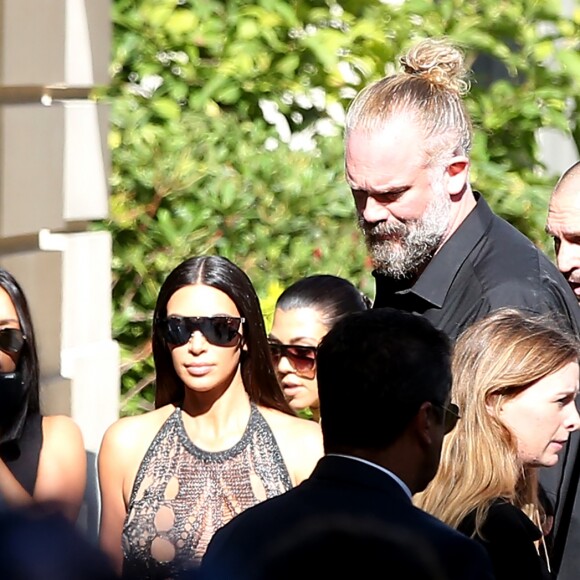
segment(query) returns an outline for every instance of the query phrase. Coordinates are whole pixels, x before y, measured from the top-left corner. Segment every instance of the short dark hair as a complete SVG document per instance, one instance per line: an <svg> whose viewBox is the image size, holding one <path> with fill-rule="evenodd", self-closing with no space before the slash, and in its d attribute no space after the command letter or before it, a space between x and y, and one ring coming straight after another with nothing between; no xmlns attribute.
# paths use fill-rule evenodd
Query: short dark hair
<svg viewBox="0 0 580 580"><path fill-rule="evenodd" d="M161 287L155 309L153 322L152 345L156 374L156 383L155 406L158 408L169 403L180 404L184 396L184 386L175 371L169 349L160 333L160 322L167 317L167 304L174 293L182 287L199 284L215 288L225 293L234 303L240 314L244 319L244 342L248 349L241 352L241 370L244 386L252 402L290 414L294 414L286 401L279 385L272 361L259 300L248 276L228 259L217 256L202 256L188 259L176 267L169 275Z"/></svg>
<svg viewBox="0 0 580 580"><path fill-rule="evenodd" d="M285 289L278 299L275 307L285 311L301 308L311 308L320 312L322 321L328 328L332 328L336 322L349 313L363 311L371 307L370 299L360 292L350 281L337 276L325 274L317 274L300 279Z"/></svg>
<svg viewBox="0 0 580 580"><path fill-rule="evenodd" d="M40 412L39 397L39 366L35 335L29 307L23 290L16 280L7 270L0 268L0 287L6 291L14 306L17 314L20 327L26 339L20 352L17 370L21 373L23 387L26 391L22 400L22 406L11 425L4 427L1 436L1 441L7 441L18 437L27 415Z"/></svg>
<svg viewBox="0 0 580 580"><path fill-rule="evenodd" d="M375 450L387 447L400 437L423 403L429 401L441 406L447 402L451 386L451 347L447 336L422 317L389 308L382 308L348 315L336 324L321 342L318 353L318 382L322 428L325 452L335 452L351 448Z"/></svg>

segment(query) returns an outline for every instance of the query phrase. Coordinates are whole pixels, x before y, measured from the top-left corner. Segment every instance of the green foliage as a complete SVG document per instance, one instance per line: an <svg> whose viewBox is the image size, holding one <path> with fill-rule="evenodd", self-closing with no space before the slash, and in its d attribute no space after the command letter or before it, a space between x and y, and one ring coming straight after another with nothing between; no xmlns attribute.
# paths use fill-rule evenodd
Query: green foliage
<svg viewBox="0 0 580 580"><path fill-rule="evenodd" d="M319 271L345 276L372 295L373 286L365 251L355 225L353 204L343 178L341 118L352 96L370 81L396 69L397 57L421 37L447 35L463 47L475 73L467 102L476 127L471 179L496 209L538 243L544 243L543 227L547 194L554 180L546 177L539 161L535 131L540 127L555 127L572 133L578 142L580 129L569 120L580 90L580 58L577 53L579 14L570 19L559 16L559 4L546 0L461 0L407 0L399 5L370 0L323 1L319 0L115 0L114 5L115 41L110 89L113 161L111 218L103 224L114 236L114 332L124 352L123 397L124 413L136 413L152 404L150 347L148 341L152 311L160 283L176 264L190 256L213 252L230 258L252 276L268 317L281 289L296 278ZM496 74L490 77L488 64L493 63Z"/></svg>
<svg viewBox="0 0 580 580"><path fill-rule="evenodd" d="M112 180L114 192L111 216L107 226L114 236L114 330L126 350L128 363L124 378L124 390L132 394L145 384L149 404L152 400L150 383L142 380L152 369L148 350L143 348L149 337L151 316L159 287L170 270L187 257L215 252L229 258L250 274L264 301L264 312L271 315L275 301L282 288L298 277L314 271L329 271L362 281L366 262L364 249L354 225L355 219L350 195L342 179L340 138L326 141L326 155L291 151L283 144L273 151L264 151L264 142L274 132L261 121L241 123L232 116L204 117L185 110L177 124L168 125L161 131L123 130L122 137L113 131L112 140L123 144L114 149L115 169ZM126 413L149 407L141 401L134 402ZM128 114L117 105L113 122L117 122L117 113L125 120ZM351 255L353 264L339 262L341 255Z"/></svg>

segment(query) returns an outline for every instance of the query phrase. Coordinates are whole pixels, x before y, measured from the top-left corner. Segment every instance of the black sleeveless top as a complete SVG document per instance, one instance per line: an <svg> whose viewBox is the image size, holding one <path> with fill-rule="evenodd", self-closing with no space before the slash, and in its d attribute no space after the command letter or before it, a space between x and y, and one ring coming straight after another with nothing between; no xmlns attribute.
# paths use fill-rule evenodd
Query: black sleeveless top
<svg viewBox="0 0 580 580"><path fill-rule="evenodd" d="M42 428L42 415L35 413L27 416L21 433L18 439L8 441L0 445L0 458L4 461L11 472L17 480L30 495L33 494L37 476L40 453L43 441Z"/></svg>

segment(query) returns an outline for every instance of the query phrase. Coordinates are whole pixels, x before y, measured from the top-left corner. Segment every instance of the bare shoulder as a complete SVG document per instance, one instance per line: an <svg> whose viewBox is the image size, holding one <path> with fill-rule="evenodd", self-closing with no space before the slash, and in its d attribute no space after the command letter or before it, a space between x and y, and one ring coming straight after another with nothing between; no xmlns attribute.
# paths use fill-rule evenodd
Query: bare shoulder
<svg viewBox="0 0 580 580"><path fill-rule="evenodd" d="M66 446L80 443L82 446L82 436L79 426L70 417L63 415L51 415L49 416L44 416L42 422L43 439L45 444L51 445L54 441L58 446L61 442L66 442Z"/></svg>
<svg viewBox="0 0 580 580"><path fill-rule="evenodd" d="M39 468L42 472L49 465L77 465L80 471L84 469L86 458L84 443L80 428L70 417L62 415L43 416L42 425L43 441Z"/></svg>
<svg viewBox="0 0 580 580"><path fill-rule="evenodd" d="M102 498L105 506L105 496L113 496L118 493L122 496L125 505L128 503L134 481L140 465L155 436L175 408L172 404L161 408L141 415L122 418L113 423L104 434L98 456L98 472Z"/></svg>
<svg viewBox="0 0 580 580"><path fill-rule="evenodd" d="M86 483L86 454L83 439L80 428L70 417L62 415L44 416L42 422L43 441L38 466L37 478L33 496L36 500L52 502L61 507L62 511L73 521L76 519L81 505Z"/></svg>
<svg viewBox="0 0 580 580"><path fill-rule="evenodd" d="M118 420L107 429L103 437L101 448L101 453L104 449L113 448L121 452L126 451L132 453L143 447L148 447L156 434L175 408L173 405L168 405L161 408L140 415L125 417Z"/></svg>
<svg viewBox="0 0 580 580"><path fill-rule="evenodd" d="M318 423L293 416L268 408L260 407L260 411L270 426L278 444L291 476L292 482L296 485L308 477L319 459L323 455L322 434Z"/></svg>
<svg viewBox="0 0 580 580"><path fill-rule="evenodd" d="M283 435L286 434L289 436L309 439L320 440L322 436L320 427L318 423L287 414L270 408L260 407L260 411L274 431L281 430Z"/></svg>

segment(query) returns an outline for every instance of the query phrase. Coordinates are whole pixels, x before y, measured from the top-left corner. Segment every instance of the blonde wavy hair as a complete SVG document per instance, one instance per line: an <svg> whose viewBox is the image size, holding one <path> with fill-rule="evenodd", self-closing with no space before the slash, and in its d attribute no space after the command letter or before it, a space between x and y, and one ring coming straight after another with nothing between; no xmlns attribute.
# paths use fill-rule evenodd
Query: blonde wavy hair
<svg viewBox="0 0 580 580"><path fill-rule="evenodd" d="M357 95L348 110L346 121L346 138L353 129L371 131L381 128L394 113L407 113L417 120L426 137L426 153L432 158L437 159L457 154L469 154L472 142L472 123L461 97L469 91L468 73L463 53L446 38L436 39L426 39L410 49L408 53L400 58L403 72L382 79L370 85Z"/></svg>
<svg viewBox="0 0 580 580"><path fill-rule="evenodd" d="M468 514L475 511L475 534L481 536L481 528L486 519L489 508L495 499L502 498L523 510L537 525L541 524L543 511L539 503L536 469L526 467L518 460L516 439L498 417L498 412L503 402L512 398L539 380L559 370L570 362L579 361L580 347L578 340L556 326L554 322L544 317L531 316L512 309L501 309L474 324L462 334L455 345L452 367L453 377L452 400L459 406L461 417L456 427L444 440L439 469L435 477L423 493L414 497L415 504L453 527L457 527Z"/></svg>

